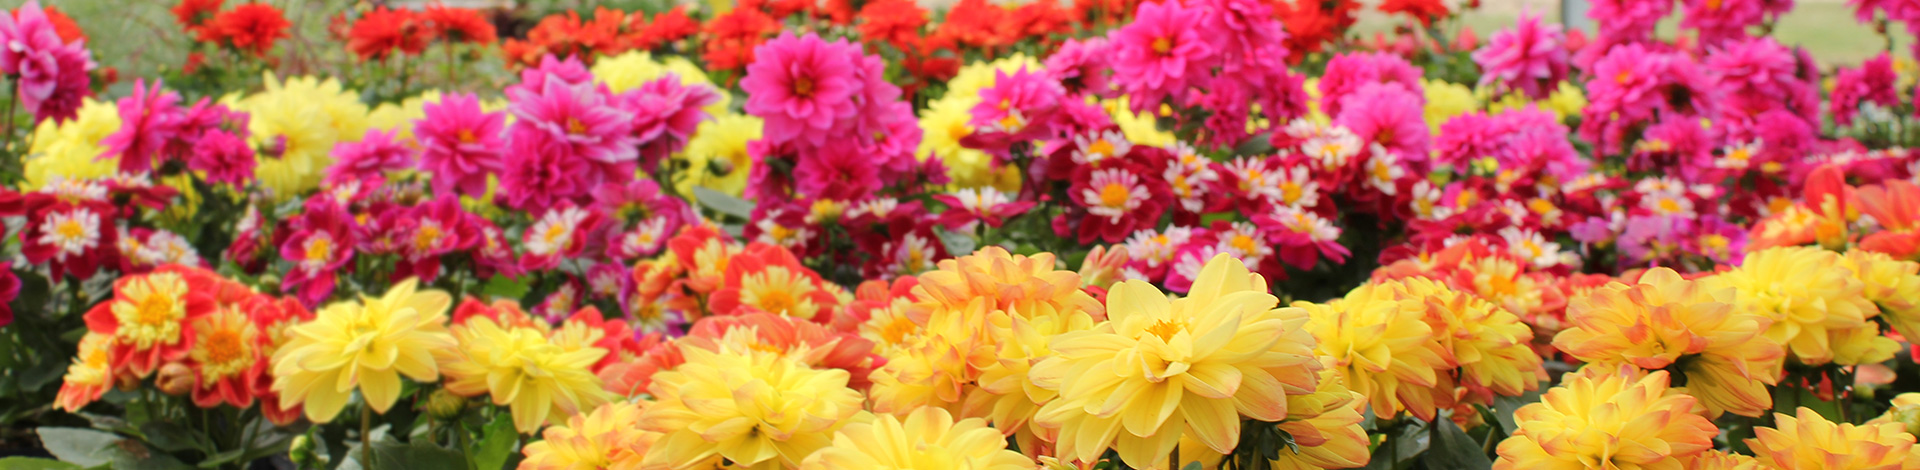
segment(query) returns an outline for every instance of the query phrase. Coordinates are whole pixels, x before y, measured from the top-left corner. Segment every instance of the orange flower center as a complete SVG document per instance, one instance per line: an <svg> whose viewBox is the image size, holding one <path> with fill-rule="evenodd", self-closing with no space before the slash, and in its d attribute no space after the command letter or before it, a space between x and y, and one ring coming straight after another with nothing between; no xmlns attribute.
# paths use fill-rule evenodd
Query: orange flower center
<svg viewBox="0 0 1920 470"><path fill-rule="evenodd" d="M174 303L165 296L154 293L147 296L138 302L136 320L140 325L157 326L162 325L171 320Z"/></svg>
<svg viewBox="0 0 1920 470"><path fill-rule="evenodd" d="M1169 53L1172 47L1171 41L1168 38L1163 37L1153 40L1152 47L1155 52L1159 54L1165 55Z"/></svg>
<svg viewBox="0 0 1920 470"><path fill-rule="evenodd" d="M757 302L761 310L771 313L786 313L792 311L795 301L788 291L780 289L771 289L759 296Z"/></svg>
<svg viewBox="0 0 1920 470"><path fill-rule="evenodd" d="M78 239L85 235L86 229L78 220L72 219L67 219L58 224L55 229L60 236L65 239Z"/></svg>
<svg viewBox="0 0 1920 470"><path fill-rule="evenodd" d="M1117 183L1109 183L1102 188L1100 192L1100 201L1103 206L1114 207L1122 207L1126 202L1130 200L1130 190L1124 185Z"/></svg>
<svg viewBox="0 0 1920 470"><path fill-rule="evenodd" d="M457 139L462 143L473 143L477 141L477 137L471 129L460 129L457 134Z"/></svg>
<svg viewBox="0 0 1920 470"><path fill-rule="evenodd" d="M793 94L800 97L811 97L815 90L815 84L810 78L795 78L793 85Z"/></svg>
<svg viewBox="0 0 1920 470"><path fill-rule="evenodd" d="M578 135L585 134L587 130L585 124L576 118L568 118L567 123L567 129L569 134Z"/></svg>
<svg viewBox="0 0 1920 470"><path fill-rule="evenodd" d="M206 356L205 362L216 364L228 364L243 358L245 351L240 332L234 329L217 329L201 340Z"/></svg>
<svg viewBox="0 0 1920 470"><path fill-rule="evenodd" d="M331 240L327 238L314 238L309 241L306 247L304 255L306 260L318 261L329 259L331 252Z"/></svg>
<svg viewBox="0 0 1920 470"><path fill-rule="evenodd" d="M1111 156L1116 150L1115 145L1105 139L1099 139L1088 145L1087 153L1102 156Z"/></svg>
<svg viewBox="0 0 1920 470"><path fill-rule="evenodd" d="M1169 341L1178 333L1184 330L1184 325L1178 321L1160 320L1148 327L1145 331L1159 338L1163 341Z"/></svg>

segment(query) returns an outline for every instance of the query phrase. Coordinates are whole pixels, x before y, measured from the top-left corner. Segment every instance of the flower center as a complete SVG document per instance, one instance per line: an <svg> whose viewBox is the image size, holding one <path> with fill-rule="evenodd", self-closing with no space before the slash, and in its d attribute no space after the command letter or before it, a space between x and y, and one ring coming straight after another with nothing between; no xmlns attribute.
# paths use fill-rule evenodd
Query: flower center
<svg viewBox="0 0 1920 470"><path fill-rule="evenodd" d="M1303 188L1297 183L1290 181L1281 182L1280 188L1282 192L1282 196L1285 201L1290 204L1300 200L1303 193Z"/></svg>
<svg viewBox="0 0 1920 470"><path fill-rule="evenodd" d="M84 226L78 220L72 219L68 219L63 221L56 226L56 231L60 237L71 240L80 238L84 236L86 231Z"/></svg>
<svg viewBox="0 0 1920 470"><path fill-rule="evenodd" d="M331 239L324 237L317 237L310 240L307 244L304 255L306 260L311 261L320 261L328 259L331 253Z"/></svg>
<svg viewBox="0 0 1920 470"><path fill-rule="evenodd" d="M240 332L233 329L217 329L201 341L205 352L205 362L212 364L227 364L243 358L245 351Z"/></svg>
<svg viewBox="0 0 1920 470"><path fill-rule="evenodd" d="M1145 331L1159 338L1163 341L1169 341L1178 333L1184 330L1184 325L1180 322L1172 320L1160 320L1147 328Z"/></svg>
<svg viewBox="0 0 1920 470"><path fill-rule="evenodd" d="M1254 238L1244 234L1237 234L1230 240L1230 245L1244 253L1253 253L1256 249Z"/></svg>
<svg viewBox="0 0 1920 470"><path fill-rule="evenodd" d="M1681 211L1680 205L1675 198L1663 198L1658 203L1658 205L1663 212L1670 213L1676 213Z"/></svg>
<svg viewBox="0 0 1920 470"><path fill-rule="evenodd" d="M137 303L137 314L135 319L138 324L153 327L160 326L170 321L174 315L174 302L165 296L156 293L149 295Z"/></svg>
<svg viewBox="0 0 1920 470"><path fill-rule="evenodd" d="M1089 144L1087 151L1090 154L1101 156L1111 156L1116 150L1115 145L1105 139L1100 139Z"/></svg>
<svg viewBox="0 0 1920 470"><path fill-rule="evenodd" d="M793 94L800 97L810 97L814 94L815 88L815 84L810 78L799 77L794 80L793 85Z"/></svg>
<svg viewBox="0 0 1920 470"><path fill-rule="evenodd" d="M1151 45L1155 52L1162 55L1167 55L1170 51L1172 47L1171 41L1165 37L1161 37L1155 39Z"/></svg>
<svg viewBox="0 0 1920 470"><path fill-rule="evenodd" d="M792 310L794 303L794 299L786 290L780 289L776 289L762 293L757 300L758 306L764 311L772 313L784 314Z"/></svg>
<svg viewBox="0 0 1920 470"><path fill-rule="evenodd" d="M550 245L556 245L561 239L567 235L568 230L563 224L554 224L546 230L541 235L544 242Z"/></svg>
<svg viewBox="0 0 1920 470"><path fill-rule="evenodd" d="M1630 73L1623 70L1614 77L1617 83L1622 84L1626 84L1632 77Z"/></svg>
<svg viewBox="0 0 1920 470"><path fill-rule="evenodd" d="M587 130L585 124L577 118L570 118L567 119L567 129L569 134L578 135L585 134Z"/></svg>
<svg viewBox="0 0 1920 470"><path fill-rule="evenodd" d="M462 143L473 143L477 141L477 137L471 129L460 129L457 134L457 139Z"/></svg>
<svg viewBox="0 0 1920 470"><path fill-rule="evenodd" d="M1109 183L1102 188L1100 192L1100 201L1103 206L1114 207L1121 207L1130 200L1130 190L1126 186L1119 183Z"/></svg>
<svg viewBox="0 0 1920 470"><path fill-rule="evenodd" d="M414 239L414 246L416 251L424 253L432 248L442 236L440 228L435 224L424 224L416 231Z"/></svg>

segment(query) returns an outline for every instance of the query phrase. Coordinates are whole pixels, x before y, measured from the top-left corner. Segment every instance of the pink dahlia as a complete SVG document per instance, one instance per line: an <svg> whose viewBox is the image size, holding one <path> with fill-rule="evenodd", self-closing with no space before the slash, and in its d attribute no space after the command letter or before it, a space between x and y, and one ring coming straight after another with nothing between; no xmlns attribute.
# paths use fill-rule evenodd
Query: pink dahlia
<svg viewBox="0 0 1920 470"><path fill-rule="evenodd" d="M1333 123L1348 128L1364 142L1381 145L1405 162L1421 162L1426 160L1430 142L1430 131L1423 118L1423 98L1414 92L1396 84L1367 83L1343 100L1341 110Z"/></svg>
<svg viewBox="0 0 1920 470"><path fill-rule="evenodd" d="M1748 38L1748 27L1764 23L1766 14L1764 5L1768 0L1684 0L1684 16L1679 25L1684 28L1692 28L1698 30L1698 39L1702 45L1712 46L1726 42Z"/></svg>
<svg viewBox="0 0 1920 470"><path fill-rule="evenodd" d="M1658 22L1672 11L1674 2L1667 0L1596 0L1586 14L1599 25L1599 34L1603 37L1617 38L1622 42L1635 42L1650 39Z"/></svg>
<svg viewBox="0 0 1920 470"><path fill-rule="evenodd" d="M696 217L686 200L665 193L656 182L650 179L637 179L627 184L616 186L603 186L594 190L593 200L596 210L623 221L662 219L666 233L674 233L683 225L694 221Z"/></svg>
<svg viewBox="0 0 1920 470"><path fill-rule="evenodd" d="M852 142L836 141L823 146L802 151L793 172L797 193L810 199L823 199L841 201L857 201L880 190L879 167L871 156L862 151Z"/></svg>
<svg viewBox="0 0 1920 470"><path fill-rule="evenodd" d="M857 47L840 40L830 43L812 34L797 38L789 33L758 46L754 53L755 61L748 67L740 85L748 94L745 112L765 119L765 138L774 142L802 141L810 145L822 145L831 137L843 137L848 129L835 129L840 120L855 117L859 109L852 97L860 93L863 83L854 70L858 56Z"/></svg>
<svg viewBox="0 0 1920 470"><path fill-rule="evenodd" d="M179 106L180 96L176 93L162 89L162 83L156 82L150 87L144 87L144 81L136 81L133 94L118 101L117 105L122 124L120 128L100 142L106 149L101 158L118 158L119 171L130 174L146 173L170 157L163 152L170 143L180 138L181 121L186 118Z"/></svg>
<svg viewBox="0 0 1920 470"><path fill-rule="evenodd" d="M355 241L353 235L355 223L353 216L337 203L328 198L308 198L304 211L288 221L286 236L280 245L281 257L293 264L282 285L283 292L292 293L311 309L331 295L336 285L338 271L349 266L354 254Z"/></svg>
<svg viewBox="0 0 1920 470"><path fill-rule="evenodd" d="M1587 86L1589 105L1583 109L1582 136L1595 143L1606 153L1618 153L1628 131L1657 117L1664 119L1671 113L1676 120L1687 116L1696 119L1714 116L1716 111L1712 90L1706 76L1691 58L1677 53L1651 52L1639 44L1628 44L1614 48L1603 58L1596 63Z"/></svg>
<svg viewBox="0 0 1920 470"><path fill-rule="evenodd" d="M595 185L603 181L621 185L634 177L638 143L632 132L634 115L614 105L611 93L605 86L588 83L569 84L558 80L548 80L538 94L523 89L512 92L510 109L515 119L508 131L515 147L557 156L564 164L591 167L587 174Z"/></svg>
<svg viewBox="0 0 1920 470"><path fill-rule="evenodd" d="M1718 97L1720 114L1715 127L1729 135L1748 133L1759 115L1776 110L1787 111L1814 126L1819 125L1817 99L1810 103L1803 101L1802 97L1817 92L1813 83L1800 77L1798 59L1787 49L1771 38L1755 38L1741 41L1729 41L1707 57L1706 66Z"/></svg>
<svg viewBox="0 0 1920 470"><path fill-rule="evenodd" d="M397 130L375 130L370 130L360 141L337 144L331 153L334 162L328 167L324 182L331 184L352 180L370 181L383 176L385 172L414 168L416 164L412 149L396 140Z"/></svg>
<svg viewBox="0 0 1920 470"><path fill-rule="evenodd" d="M915 156L918 147L923 137L923 132L913 112L912 105L906 102L893 102L890 107L878 112L894 115L885 129L879 132L873 140L864 143L861 151L871 156L879 167L883 182L891 184L903 182L910 178L920 165Z"/></svg>
<svg viewBox="0 0 1920 470"><path fill-rule="evenodd" d="M1472 54L1473 60L1483 68L1480 85L1497 84L1502 89L1520 92L1533 99L1545 99L1568 74L1568 50L1564 47L1565 37L1559 24L1544 24L1537 15L1528 10L1522 13L1514 27L1496 32L1485 46Z"/></svg>
<svg viewBox="0 0 1920 470"><path fill-rule="evenodd" d="M643 170L650 172L655 170L659 163L683 147L702 121L712 118L703 108L720 100L717 90L702 83L684 87L676 74L668 73L663 76L620 95L617 103L635 116L633 133L641 145L640 156Z"/></svg>
<svg viewBox="0 0 1920 470"><path fill-rule="evenodd" d="M0 15L0 43L7 47L0 47L0 74L17 77L17 98L26 109L34 114L36 122L50 118L69 119L74 116L83 97L90 95L90 78L87 72L95 67L89 51L84 48L84 39L68 43L62 40L54 24L36 0L28 2L12 14Z"/></svg>
<svg viewBox="0 0 1920 470"><path fill-rule="evenodd" d="M496 197L499 203L507 207L526 212L541 212L563 201L582 202L589 197L588 191L598 186L588 166L559 152L546 151L538 143L515 138L501 163L500 182Z"/></svg>
<svg viewBox="0 0 1920 470"><path fill-rule="evenodd" d="M1862 103L1874 103L1884 108L1891 108L1901 103L1895 87L1897 76L1893 70L1890 56L1883 53L1854 68L1843 68L1834 77L1834 88L1830 96L1830 111L1834 118L1835 122L1843 126L1850 125L1857 114Z"/></svg>
<svg viewBox="0 0 1920 470"><path fill-rule="evenodd" d="M1369 84L1393 84L1403 87L1420 103L1424 103L1423 88L1420 82L1423 72L1398 56L1385 53L1351 53L1338 55L1328 62L1325 74L1320 78L1321 108L1328 116L1337 116L1342 112L1344 98Z"/></svg>
<svg viewBox="0 0 1920 470"><path fill-rule="evenodd" d="M981 101L970 110L972 117L970 123L981 131L967 138L980 140L981 144L975 147L1004 155L1007 145L1017 142L1029 141L1051 135L1054 131L1064 102L1067 98L1064 88L1038 71L1031 71L1023 66L1012 74L996 70L994 85L980 90Z"/></svg>
<svg viewBox="0 0 1920 470"><path fill-rule="evenodd" d="M512 96L518 90L525 93L539 94L543 91L548 81L557 81L569 84L589 83L594 81L591 72L578 56L568 56L563 60L551 55L545 55L538 66L520 71L521 82L505 88L502 93Z"/></svg>
<svg viewBox="0 0 1920 470"><path fill-rule="evenodd" d="M455 93L445 95L440 101L423 105L424 118L414 122L414 136L420 147L420 169L431 173L434 190L439 195L458 194L477 196L486 193L488 175L500 173L506 143L504 138L505 112L483 112L476 95Z"/></svg>
<svg viewBox="0 0 1920 470"><path fill-rule="evenodd" d="M203 173L209 182L243 186L253 179L256 163L255 152L245 139L231 132L220 129L214 129L202 134L192 148L187 161L188 168Z"/></svg>
<svg viewBox="0 0 1920 470"><path fill-rule="evenodd" d="M1070 94L1109 97L1114 95L1111 78L1112 69L1109 43L1105 38L1069 39L1044 62L1048 76L1061 84Z"/></svg>
<svg viewBox="0 0 1920 470"><path fill-rule="evenodd" d="M1177 96L1208 73L1216 58L1214 47L1195 26L1204 18L1205 12L1201 7L1185 7L1176 2L1141 2L1133 22L1109 34L1114 56L1113 68L1116 82L1132 99L1130 103L1136 110L1156 108L1167 97L1182 98Z"/></svg>
<svg viewBox="0 0 1920 470"><path fill-rule="evenodd" d="M1434 142L1434 164L1450 166L1457 170L1463 170L1476 159L1492 156L1501 152L1505 146L1506 134L1512 130L1504 125L1504 121L1476 111L1455 116L1442 125Z"/></svg>
<svg viewBox="0 0 1920 470"><path fill-rule="evenodd" d="M889 108L901 103L902 90L886 79L886 62L876 55L861 54L859 46L850 45L843 47L852 58L857 78L863 83L854 101L859 107L853 120L843 119L841 124L835 127L852 129L856 137L863 140L867 137L886 130L897 124L902 115L888 112ZM916 125L918 119L911 119Z"/></svg>

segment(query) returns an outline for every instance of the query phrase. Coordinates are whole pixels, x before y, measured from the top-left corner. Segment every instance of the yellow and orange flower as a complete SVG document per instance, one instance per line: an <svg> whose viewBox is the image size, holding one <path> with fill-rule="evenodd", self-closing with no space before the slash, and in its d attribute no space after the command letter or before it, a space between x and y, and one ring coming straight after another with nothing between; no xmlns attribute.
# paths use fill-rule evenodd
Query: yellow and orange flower
<svg viewBox="0 0 1920 470"><path fill-rule="evenodd" d="M116 368L112 362L112 351L115 339L113 335L97 332L88 332L80 341L77 353L63 378L63 383L56 397L54 408L70 412L76 412L86 405L99 399L106 391L114 386L114 372Z"/></svg>
<svg viewBox="0 0 1920 470"><path fill-rule="evenodd" d="M266 356L261 349L263 340L253 319L230 307L196 320L192 326L199 334L188 356L197 372L197 385L194 389L193 400L198 407L210 408L224 402L237 408L247 408L253 403L255 385L266 371Z"/></svg>
<svg viewBox="0 0 1920 470"><path fill-rule="evenodd" d="M1441 336L1448 332L1437 332L1426 322L1427 306L1423 298L1408 295L1402 281L1373 281L1352 290L1343 298L1323 304L1296 302L1292 306L1304 309L1312 318L1306 325L1317 341L1317 354L1331 358L1333 366L1340 368L1350 388L1367 396L1374 413L1383 419L1390 419L1405 410L1424 420L1433 420L1438 407L1451 405L1453 389L1446 384L1444 375L1455 367L1453 352L1441 343Z"/></svg>
<svg viewBox="0 0 1920 470"><path fill-rule="evenodd" d="M850 376L842 369L811 369L790 356L722 343L722 349L681 348L687 362L672 370L656 374L649 390L657 401L641 413L639 428L663 434L644 458L646 468L690 469L707 467L722 457L733 464L733 468L774 469L798 466L806 457L831 444L833 433L850 424L871 418L862 409L860 393L846 387Z"/></svg>
<svg viewBox="0 0 1920 470"><path fill-rule="evenodd" d="M162 364L185 359L194 342L193 322L214 311L216 304L211 288L195 289L188 276L169 270L161 270L144 275L125 277L115 282L113 298L96 306L84 316L90 331L114 336L112 360L117 374L125 372L144 379Z"/></svg>
<svg viewBox="0 0 1920 470"><path fill-rule="evenodd" d="M880 415L871 422L850 424L835 434L832 445L813 453L800 465L800 470L961 468L983 470L1027 470L1036 467L1033 460L1006 448L1006 442L999 430L987 426L984 420L977 418L955 420L947 411L937 408L921 408L907 414L903 420L890 415Z"/></svg>
<svg viewBox="0 0 1920 470"><path fill-rule="evenodd" d="M401 375L422 382L435 382L441 377L437 357L455 348L457 342L447 330L447 311L452 299L443 291L417 289L417 280L409 279L396 284L383 296L334 303L322 308L312 321L289 328L290 341L272 354L272 390L279 393L286 406L303 405L307 418L317 423L331 422L346 405L353 391L359 390L366 405L383 414L397 401L402 390Z"/></svg>
<svg viewBox="0 0 1920 470"><path fill-rule="evenodd" d="M713 314L728 315L758 311L818 321L826 320L819 315L830 314L840 302L827 288L818 274L802 265L793 254L781 246L756 243L747 247L745 251L733 256L725 269L726 283L712 294L710 307Z"/></svg>
<svg viewBox="0 0 1920 470"><path fill-rule="evenodd" d="M1893 341L1877 336L1877 327L1868 320L1878 314L1878 309L1865 295L1865 286L1847 266L1846 258L1837 253L1817 248L1791 247L1749 252L1739 268L1715 276L1737 291L1739 301L1773 321L1765 335L1787 348L1789 357L1807 365L1823 365L1834 361L1845 366L1891 359L1892 348L1885 347ZM1850 356L1837 356L1834 344L1842 338L1865 338L1875 344ZM1848 329L1873 329L1874 334L1849 333Z"/></svg>
<svg viewBox="0 0 1920 470"><path fill-rule="evenodd" d="M524 451L526 457L518 467L523 470L571 470L582 469L637 470L659 434L639 429L638 424L641 413L649 403L634 401L615 401L594 409L589 413L576 414L568 418L566 424L549 427L541 434L542 440L527 445Z"/></svg>
<svg viewBox="0 0 1920 470"><path fill-rule="evenodd" d="M1686 379L1687 392L1695 396L1712 417L1724 412L1757 417L1772 407L1767 387L1777 382L1784 354L1780 345L1765 335L1771 320L1738 307L1738 293L1713 279L1689 281L1671 269L1656 268L1641 275L1635 284L1612 283L1569 299L1567 318L1572 326L1555 337L1553 346L1605 372L1625 365L1646 370L1670 370Z"/></svg>
<svg viewBox="0 0 1920 470"><path fill-rule="evenodd" d="M570 349L554 343L534 328L503 328L488 317L474 317L454 332L459 346L442 365L447 390L465 396L490 395L493 404L510 407L516 428L522 433L533 434L551 420L562 419L599 405L610 399L600 380L593 372L592 366L608 353L605 349L588 345Z"/></svg>
<svg viewBox="0 0 1920 470"><path fill-rule="evenodd" d="M1691 412L1696 403L1692 397L1669 390L1669 375L1657 371L1635 380L1630 372L1616 375L1600 374L1571 375L1566 384L1546 391L1539 403L1526 405L1513 414L1517 427L1513 435L1500 443L1494 470L1533 468L1682 468L1679 462L1712 449L1719 429L1705 418Z"/></svg>
<svg viewBox="0 0 1920 470"><path fill-rule="evenodd" d="M1061 334L1049 342L1054 355L1035 365L1029 375L1038 386L1059 392L1059 396L1042 407L1033 424L1058 431L1056 456L1093 462L1110 447L1130 466L1143 467L1159 463L1188 434L1218 453L1230 453L1237 444L1242 417L1272 422L1287 418L1287 395L1315 391L1317 362L1311 354L1312 341L1299 326L1308 319L1301 309L1274 309L1278 299L1267 293L1265 280L1234 258L1220 254L1204 265L1187 297L1173 300L1149 284L1134 279L1117 284L1107 297L1108 320L1089 329Z"/></svg>
<svg viewBox="0 0 1920 470"><path fill-rule="evenodd" d="M1760 427L1755 429L1755 437L1745 441L1761 465L1769 469L1795 470L1905 469L1915 467L1904 463L1913 458L1914 435L1907 433L1903 425L1891 423L1857 425L1831 422L1808 408L1797 408L1796 415L1775 414L1775 428Z"/></svg>
<svg viewBox="0 0 1920 470"><path fill-rule="evenodd" d="M1538 388L1540 383L1548 378L1540 358L1530 347L1533 338L1531 329L1512 313L1470 294L1453 291L1441 283L1424 278L1412 278L1401 282L1407 295L1424 301L1426 313L1424 320L1431 326L1438 341L1451 352L1460 371L1458 385L1465 388L1467 403L1490 405L1494 395L1515 396Z"/></svg>

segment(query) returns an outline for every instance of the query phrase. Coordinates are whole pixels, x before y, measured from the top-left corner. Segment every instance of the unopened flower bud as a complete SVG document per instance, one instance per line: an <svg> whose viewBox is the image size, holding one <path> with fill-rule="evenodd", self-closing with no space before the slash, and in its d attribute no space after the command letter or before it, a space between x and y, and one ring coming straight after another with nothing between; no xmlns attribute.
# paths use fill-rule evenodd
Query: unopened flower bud
<svg viewBox="0 0 1920 470"><path fill-rule="evenodd" d="M177 396L184 395L191 391L195 384L195 374L193 370L185 365L177 362L172 362L162 366L156 376L155 385L162 393Z"/></svg>
<svg viewBox="0 0 1920 470"><path fill-rule="evenodd" d="M313 446L311 441L305 434L301 434L294 437L290 443L288 454L289 459L296 467L303 468L318 466L317 456L313 451Z"/></svg>
<svg viewBox="0 0 1920 470"><path fill-rule="evenodd" d="M429 415L436 419L443 420L451 420L456 419L465 411L467 399L444 389L440 389L433 392L429 397L426 407Z"/></svg>

